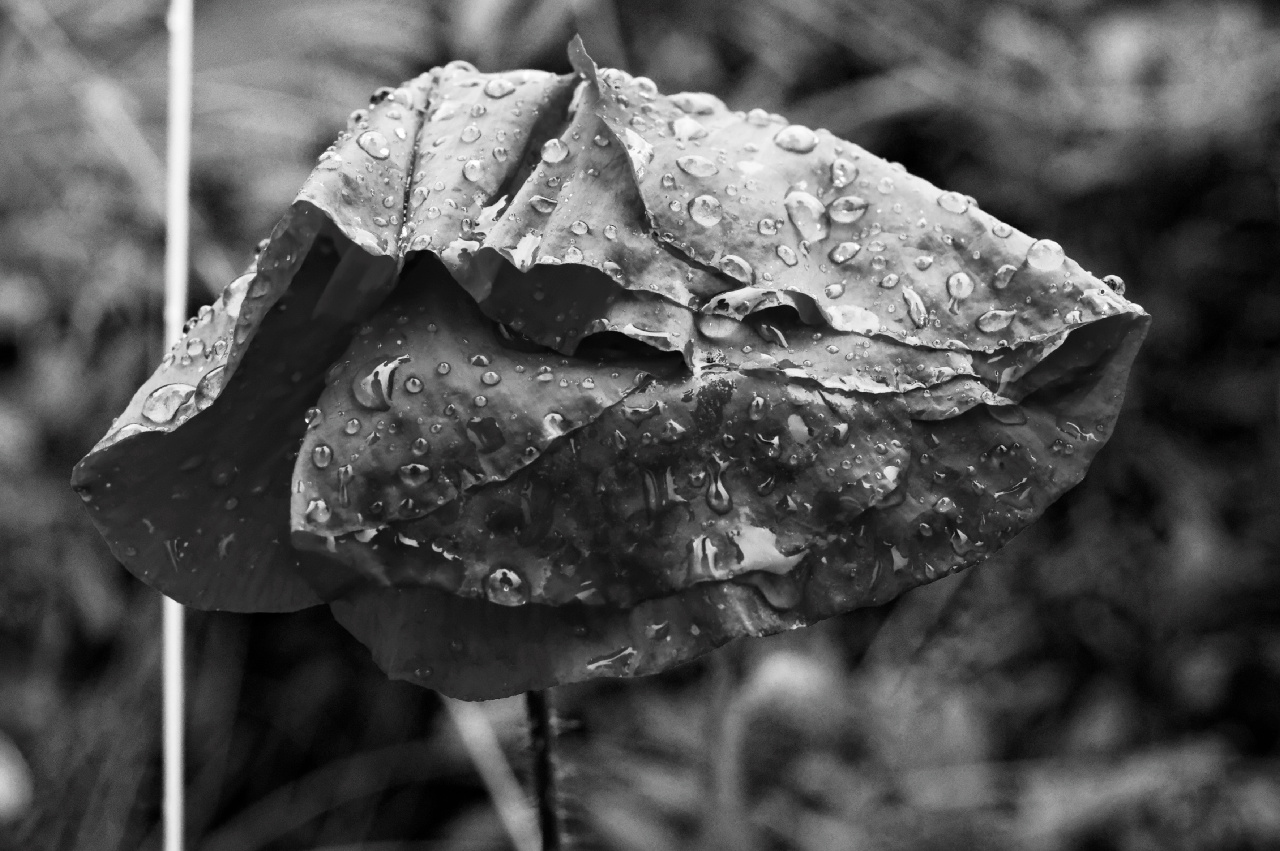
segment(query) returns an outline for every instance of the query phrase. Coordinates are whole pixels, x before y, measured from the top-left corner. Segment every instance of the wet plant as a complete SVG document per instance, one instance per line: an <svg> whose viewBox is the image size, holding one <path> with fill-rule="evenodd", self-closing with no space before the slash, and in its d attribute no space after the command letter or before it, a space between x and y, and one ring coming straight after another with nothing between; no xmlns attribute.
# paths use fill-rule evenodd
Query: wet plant
<svg viewBox="0 0 1280 851"><path fill-rule="evenodd" d="M558 841L550 761L555 729L543 691L564 682L659 673L739 637L772 634L874 604L983 561L1079 481L1112 430L1148 316L1124 297L1121 281L1086 273L1054 241L1034 239L989 216L972 197L941 190L852 144L761 110L734 112L708 93L661 94L651 81L596 66L577 41L569 47L575 74L483 73L460 61L376 94L322 158L250 269L196 317L117 422L74 472L74 484L116 556L140 578L183 603L203 609L280 612L326 603L388 674L470 701L530 692L548 848Z"/></svg>

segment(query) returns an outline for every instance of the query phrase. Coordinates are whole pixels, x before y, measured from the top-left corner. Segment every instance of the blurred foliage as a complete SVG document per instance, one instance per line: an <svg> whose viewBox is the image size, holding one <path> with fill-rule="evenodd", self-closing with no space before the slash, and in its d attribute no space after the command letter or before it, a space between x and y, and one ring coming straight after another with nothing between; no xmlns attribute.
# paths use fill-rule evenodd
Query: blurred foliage
<svg viewBox="0 0 1280 851"><path fill-rule="evenodd" d="M567 69L563 44L579 30L598 59L653 78L665 91L712 90L738 108L763 107L849 138L943 186L969 194L1022 230L1058 240L1090 270L1121 275L1155 318L1119 428L1085 483L989 565L910 594L890 609L857 614L799 633L739 645L662 678L565 688L568 808L579 833L608 849L1259 849L1280 847L1280 310L1280 21L1270 3L1062 0L714 0L621 3L616 0L276 0L203 0L198 4L192 310L227 283L290 200L317 155L373 89L458 57L483 67ZM164 4L156 0L0 0L0 558L0 846L29 849L158 849L158 599L115 566L65 483L68 473L158 359L163 227ZM507 848L480 779L433 694L385 680L325 612L282 616L193 615L191 622L190 830L193 850ZM524 767L518 702L485 706L518 772Z"/></svg>

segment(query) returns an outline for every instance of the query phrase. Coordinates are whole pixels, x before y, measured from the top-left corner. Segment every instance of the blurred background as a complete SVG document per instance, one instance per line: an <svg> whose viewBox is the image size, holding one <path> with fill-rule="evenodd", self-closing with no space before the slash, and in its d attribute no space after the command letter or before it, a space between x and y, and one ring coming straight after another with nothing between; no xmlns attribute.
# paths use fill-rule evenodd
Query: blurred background
<svg viewBox="0 0 1280 851"><path fill-rule="evenodd" d="M1280 16L1272 3L1067 0L438 0L201 0L197 3L192 312L228 283L291 200L318 155L374 89L459 57L487 70L528 67L568 72L564 44L578 30L598 61L653 78L664 91L711 90L736 108L762 107L849 138L1034 234L1059 240L1087 269L1121 275L1154 319L1117 432L1084 483L988 565L911 593L890 608L851 615L796 634L740 644L664 677L564 688L568 806L587 847L614 849L1079 849L1280 849L1280 41ZM166 49L162 0L0 0L0 847L30 849L159 848L159 598L115 564L66 484L71 470L161 357L162 213ZM484 849L511 847L471 757L435 694L383 679L364 650L321 609L285 616L191 615L189 843L194 851ZM516 773L528 774L520 701L482 705Z"/></svg>

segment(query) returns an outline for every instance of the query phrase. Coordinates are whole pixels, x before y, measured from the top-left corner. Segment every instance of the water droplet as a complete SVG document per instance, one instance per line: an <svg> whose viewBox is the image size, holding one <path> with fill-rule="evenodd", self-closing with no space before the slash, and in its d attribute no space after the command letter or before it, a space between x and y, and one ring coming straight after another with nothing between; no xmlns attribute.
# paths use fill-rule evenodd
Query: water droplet
<svg viewBox="0 0 1280 851"><path fill-rule="evenodd" d="M831 165L831 180L834 188L843 188L853 182L858 177L858 170L855 164L849 160L844 158L836 158Z"/></svg>
<svg viewBox="0 0 1280 851"><path fill-rule="evenodd" d="M554 164L562 162L569 154L569 148L564 142L557 138L553 138L544 143L541 153L543 161Z"/></svg>
<svg viewBox="0 0 1280 851"><path fill-rule="evenodd" d="M694 222L704 227L711 227L719 223L723 215L723 209L721 203L712 195L701 195L694 198L689 204L689 213Z"/></svg>
<svg viewBox="0 0 1280 851"><path fill-rule="evenodd" d="M396 358L384 360L375 366L366 374L362 376L358 375L353 379L351 387L356 401L364 407L373 410L388 410L391 406L394 374L399 365L409 360L408 356L401 356Z"/></svg>
<svg viewBox="0 0 1280 851"><path fill-rule="evenodd" d="M447 362L440 362L436 369L437 374L442 375L447 375L451 370L451 365Z"/></svg>
<svg viewBox="0 0 1280 851"><path fill-rule="evenodd" d="M400 467L398 471L398 475L402 483L406 486L412 488L418 487L428 482L431 477L431 470L427 466L416 463L410 463Z"/></svg>
<svg viewBox="0 0 1280 851"><path fill-rule="evenodd" d="M404 385L406 392L415 394L421 392L423 388L423 382L416 376L411 376L406 379Z"/></svg>
<svg viewBox="0 0 1280 851"><path fill-rule="evenodd" d="M465 162L462 171L464 176L468 181L477 182L483 178L484 174L484 167L482 162L476 159L472 159Z"/></svg>
<svg viewBox="0 0 1280 851"><path fill-rule="evenodd" d="M317 407L312 407L307 410L304 416L304 423L309 427L316 425L318 420L322 416L322 411Z"/></svg>
<svg viewBox="0 0 1280 851"><path fill-rule="evenodd" d="M505 162L509 157L509 151L507 147L503 146L495 146L492 151L492 155L495 160L499 162Z"/></svg>
<svg viewBox="0 0 1280 851"><path fill-rule="evenodd" d="M715 513L723 515L732 510L733 504L731 495L724 484L723 473L719 468L719 464L713 464L709 467L710 479L710 484L705 495L705 502Z"/></svg>
<svg viewBox="0 0 1280 851"><path fill-rule="evenodd" d="M924 328L928 322L928 313L920 296L911 287L904 287L902 291L902 297L907 306L909 315L914 324L918 327Z"/></svg>
<svg viewBox="0 0 1280 851"><path fill-rule="evenodd" d="M899 275L895 273L890 273L883 276L879 282L879 286L886 289L891 289L899 283L900 279Z"/></svg>
<svg viewBox="0 0 1280 851"><path fill-rule="evenodd" d="M791 191L784 197L784 207L791 221L803 239L813 242L825 239L828 233L824 208L821 202L809 193L801 191Z"/></svg>
<svg viewBox="0 0 1280 851"><path fill-rule="evenodd" d="M1116 275L1108 275L1102 278L1102 282L1118 295L1124 295L1125 291L1125 283L1122 278Z"/></svg>
<svg viewBox="0 0 1280 851"><path fill-rule="evenodd" d="M851 242L841 242L833 248L828 255L832 262L839 264L845 263L852 259L861 249L861 243Z"/></svg>
<svg viewBox="0 0 1280 851"><path fill-rule="evenodd" d="M496 77L489 80L485 85L483 90L486 95L492 98L497 99L505 97L511 94L516 88L515 84L507 78L500 77Z"/></svg>
<svg viewBox="0 0 1280 851"><path fill-rule="evenodd" d="M961 214L967 211L970 205L968 199L963 195L957 192L951 191L947 191L940 194L937 202L940 207L949 212L957 214Z"/></svg>
<svg viewBox="0 0 1280 851"><path fill-rule="evenodd" d="M763 418L767 409L767 404L764 398L757 395L752 398L748 408L748 415L751 420L757 421Z"/></svg>
<svg viewBox="0 0 1280 851"><path fill-rule="evenodd" d="M470 357L469 360L470 365L483 367L491 365L491 359L486 354L475 354Z"/></svg>
<svg viewBox="0 0 1280 851"><path fill-rule="evenodd" d="M975 323L979 330L985 333L995 333L1008 327L1015 316L1015 311L994 309L981 315Z"/></svg>
<svg viewBox="0 0 1280 851"><path fill-rule="evenodd" d="M418 437L411 443L411 451L416 456L426 455L430 448L427 440L422 437Z"/></svg>
<svg viewBox="0 0 1280 851"><path fill-rule="evenodd" d="M571 232L579 236L586 235L590 232L590 227L584 220L575 220L570 227Z"/></svg>
<svg viewBox="0 0 1280 851"><path fill-rule="evenodd" d="M489 386L497 385L501 380L501 376L495 371L487 371L481 375L481 382Z"/></svg>
<svg viewBox="0 0 1280 851"><path fill-rule="evenodd" d="M827 285L824 289L825 296L830 299L837 299L844 295L846 289L844 283L833 283Z"/></svg>
<svg viewBox="0 0 1280 851"><path fill-rule="evenodd" d="M769 236L776 235L778 231L778 220L770 217L759 219L758 230L761 235Z"/></svg>
<svg viewBox="0 0 1280 851"><path fill-rule="evenodd" d="M1017 273L1017 267L1011 264L1004 264L998 268L992 281L992 286L996 289L1003 289L1008 286L1012 278Z"/></svg>
<svg viewBox="0 0 1280 851"><path fill-rule="evenodd" d="M474 124L470 124L461 131L460 136L461 140L465 143L471 143L481 138L482 132L478 126Z"/></svg>
<svg viewBox="0 0 1280 851"><path fill-rule="evenodd" d="M808 153L816 147L818 139L817 134L809 128L799 125L790 125L780 130L775 136L773 141L776 145L784 150L796 153Z"/></svg>
<svg viewBox="0 0 1280 851"><path fill-rule="evenodd" d="M473 398L473 404L477 407L485 407L488 403L488 398L484 395L478 395Z"/></svg>
<svg viewBox="0 0 1280 851"><path fill-rule="evenodd" d="M827 206L827 213L832 221L842 224L846 224L855 222L862 218L869 206L868 202L859 196L853 195L838 197Z"/></svg>
<svg viewBox="0 0 1280 851"><path fill-rule="evenodd" d="M953 298L958 300L967 298L973 293L974 285L972 278L966 273L962 271L957 271L948 277L946 286L949 294Z"/></svg>
<svg viewBox="0 0 1280 851"><path fill-rule="evenodd" d="M486 591L489 601L499 605L508 606L517 606L527 603L525 583L518 574L508 568L496 568L486 577Z"/></svg>
<svg viewBox="0 0 1280 851"><path fill-rule="evenodd" d="M332 513L324 499L314 499L309 502L305 514L306 518L311 522L321 524L327 523L330 520Z"/></svg>
<svg viewBox="0 0 1280 851"><path fill-rule="evenodd" d="M355 418L350 418L344 426L345 433L349 435L355 435L361 430L361 423L359 419Z"/></svg>
<svg viewBox="0 0 1280 851"><path fill-rule="evenodd" d="M915 258L914 264L917 269L921 271L924 271L931 267L934 261L933 257L929 255L921 255Z"/></svg>
<svg viewBox="0 0 1280 851"><path fill-rule="evenodd" d="M691 176L702 178L712 176L718 173L719 169L713 161L705 157L696 155L688 155L678 158L677 164L680 169Z"/></svg>
<svg viewBox="0 0 1280 851"><path fill-rule="evenodd" d="M882 194L891 194L895 188L895 184L892 178L885 176L878 182L877 187L878 191Z"/></svg>
<svg viewBox="0 0 1280 851"><path fill-rule="evenodd" d="M709 134L707 130L699 121L685 114L671 122L672 133L678 140L691 140L703 138Z"/></svg>
<svg viewBox="0 0 1280 851"><path fill-rule="evenodd" d="M322 469L327 467L331 463L333 455L330 447L325 444L319 444L312 449L312 460L314 465L318 468Z"/></svg>
<svg viewBox="0 0 1280 851"><path fill-rule="evenodd" d="M721 272L738 281L749 284L752 282L753 271L751 265L745 260L737 255L727 254L722 257L718 265Z"/></svg>
<svg viewBox="0 0 1280 851"><path fill-rule="evenodd" d="M1043 271L1052 271L1062 266L1065 260L1065 255L1061 246L1052 240L1042 239L1033 243L1028 250L1027 257L1027 263L1033 268Z"/></svg>
<svg viewBox="0 0 1280 851"><path fill-rule="evenodd" d="M779 245L776 249L777 256L788 266L794 266L798 264L798 259L794 250L788 246L784 245Z"/></svg>
<svg viewBox="0 0 1280 851"><path fill-rule="evenodd" d="M754 108L747 113L746 118L747 122L756 126L768 126L771 122L771 116L766 110L759 108Z"/></svg>
<svg viewBox="0 0 1280 851"><path fill-rule="evenodd" d="M1008 224L1001 222L996 222L991 229L992 234L999 238L1008 238L1012 233L1012 228Z"/></svg>
<svg viewBox="0 0 1280 851"><path fill-rule="evenodd" d="M590 377L585 377L581 382L581 386L585 389L594 389L596 385L594 379Z"/></svg>
<svg viewBox="0 0 1280 851"><path fill-rule="evenodd" d="M357 139L358 146L370 156L379 160L388 159L390 152L387 138L380 132L375 130L370 130L361 134Z"/></svg>
<svg viewBox="0 0 1280 851"><path fill-rule="evenodd" d="M545 214L550 214L557 206L558 201L539 195L535 195L530 200L530 204L537 212Z"/></svg>
<svg viewBox="0 0 1280 851"><path fill-rule="evenodd" d="M173 420L181 407L196 394L196 387L181 383L172 383L160 387L153 391L143 402L141 412L145 418L156 424L164 424Z"/></svg>

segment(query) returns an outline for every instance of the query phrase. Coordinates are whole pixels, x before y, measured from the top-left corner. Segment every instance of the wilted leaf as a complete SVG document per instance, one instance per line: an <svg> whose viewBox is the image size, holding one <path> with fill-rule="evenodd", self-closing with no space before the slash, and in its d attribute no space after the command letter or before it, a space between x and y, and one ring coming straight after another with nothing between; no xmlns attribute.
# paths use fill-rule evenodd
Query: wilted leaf
<svg viewBox="0 0 1280 851"><path fill-rule="evenodd" d="M466 698L486 698L578 679L657 672L741 636L774 633L877 602L985 559L1077 482L1111 431L1147 315L1066 258L1057 244L1023 235L979 210L973 199L939 190L851 144L757 111L735 114L709 94L660 95L651 82L595 66L575 43L575 77L519 72L489 75L457 62L379 95L321 162L258 262L135 398L120 426L77 467L76 481L117 556L136 573L187 604L247 609L287 608L324 598L388 672ZM198 369L181 358L195 344L224 348L200 368L223 367L221 386L200 395ZM198 454L236 470L237 492L225 489Z"/></svg>

